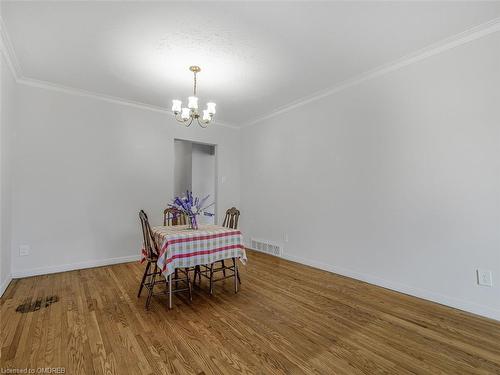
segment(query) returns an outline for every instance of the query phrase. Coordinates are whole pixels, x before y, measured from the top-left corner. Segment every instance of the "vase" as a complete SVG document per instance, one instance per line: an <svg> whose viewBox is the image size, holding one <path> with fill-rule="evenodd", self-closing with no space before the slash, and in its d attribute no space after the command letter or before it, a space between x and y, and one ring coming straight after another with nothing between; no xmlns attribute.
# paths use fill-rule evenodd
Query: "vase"
<svg viewBox="0 0 500 375"><path fill-rule="evenodd" d="M188 217L188 221L189 229L197 230L198 229L198 225L196 217L196 215L191 215Z"/></svg>

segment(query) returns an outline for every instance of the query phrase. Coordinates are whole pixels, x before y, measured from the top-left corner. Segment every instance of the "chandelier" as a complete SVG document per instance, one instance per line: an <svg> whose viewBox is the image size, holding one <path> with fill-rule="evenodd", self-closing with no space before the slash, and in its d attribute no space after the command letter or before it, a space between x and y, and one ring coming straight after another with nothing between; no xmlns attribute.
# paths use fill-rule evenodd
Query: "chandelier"
<svg viewBox="0 0 500 375"><path fill-rule="evenodd" d="M211 121L212 123L216 110L215 111L216 103L212 102L207 102L207 108L203 111L203 115L201 116L198 111L197 83L197 75L202 69L198 66L191 66L189 69L194 75L193 96L188 96L188 103L187 107L182 107L182 101L176 99L172 100L172 111L174 114L176 120L188 127L196 120L201 127L206 128Z"/></svg>

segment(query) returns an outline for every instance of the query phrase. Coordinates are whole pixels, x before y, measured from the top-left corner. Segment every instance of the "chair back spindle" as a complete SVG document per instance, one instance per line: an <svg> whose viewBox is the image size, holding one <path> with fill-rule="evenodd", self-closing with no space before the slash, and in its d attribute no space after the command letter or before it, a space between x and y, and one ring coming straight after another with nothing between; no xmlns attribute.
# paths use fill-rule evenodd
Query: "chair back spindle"
<svg viewBox="0 0 500 375"><path fill-rule="evenodd" d="M171 207L164 209L164 226L183 225L187 225L187 220L186 215L182 212L172 207Z"/></svg>

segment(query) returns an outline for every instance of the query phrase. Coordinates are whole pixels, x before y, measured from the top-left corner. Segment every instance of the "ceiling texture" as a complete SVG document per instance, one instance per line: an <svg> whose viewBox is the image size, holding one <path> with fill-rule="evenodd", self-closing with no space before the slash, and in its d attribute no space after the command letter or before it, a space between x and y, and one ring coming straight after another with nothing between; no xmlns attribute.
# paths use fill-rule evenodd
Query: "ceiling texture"
<svg viewBox="0 0 500 375"><path fill-rule="evenodd" d="M213 99L217 104L217 120L233 126L241 126L253 122L289 104L331 88L353 78L496 18L500 17L500 2L311 2L101 2L93 1L71 2L16 2L2 1L2 19L23 78L44 81L51 84L113 97L169 110L173 98L187 99L192 89L192 76L187 67L198 64L203 69L198 78L199 97L202 103Z"/></svg>

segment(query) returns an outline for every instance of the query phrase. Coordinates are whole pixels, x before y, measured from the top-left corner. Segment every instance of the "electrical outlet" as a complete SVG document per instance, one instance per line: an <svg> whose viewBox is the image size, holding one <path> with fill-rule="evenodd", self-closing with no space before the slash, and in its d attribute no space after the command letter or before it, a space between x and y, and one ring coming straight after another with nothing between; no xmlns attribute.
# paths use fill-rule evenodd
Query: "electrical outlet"
<svg viewBox="0 0 500 375"><path fill-rule="evenodd" d="M478 283L479 285L492 287L493 286L492 279L492 272L488 270L477 269L477 275Z"/></svg>
<svg viewBox="0 0 500 375"><path fill-rule="evenodd" d="M19 256L28 256L30 253L30 246L28 245L21 245L19 248Z"/></svg>

